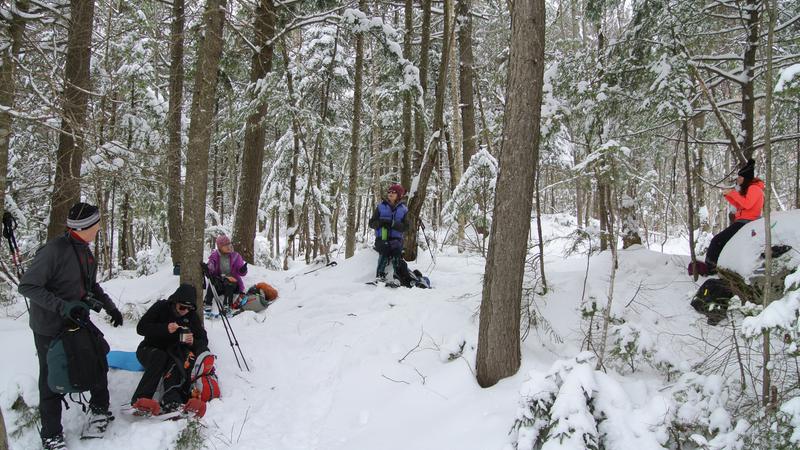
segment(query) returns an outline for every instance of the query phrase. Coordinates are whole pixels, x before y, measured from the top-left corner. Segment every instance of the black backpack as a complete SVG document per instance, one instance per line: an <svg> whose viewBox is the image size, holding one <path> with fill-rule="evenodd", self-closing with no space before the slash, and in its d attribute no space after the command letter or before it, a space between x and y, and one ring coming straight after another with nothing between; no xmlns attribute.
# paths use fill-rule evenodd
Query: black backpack
<svg viewBox="0 0 800 450"><path fill-rule="evenodd" d="M697 311L707 316L709 325L715 325L725 318L729 300L735 295L730 288L730 284L726 280L713 278L705 281L698 290L691 302L691 306Z"/></svg>
<svg viewBox="0 0 800 450"><path fill-rule="evenodd" d="M90 390L100 383L107 376L108 366L106 356L110 349L101 332L95 325L88 321L82 321L81 325L67 328L54 338L50 345L46 356L48 368L47 384L53 392L60 394L76 393Z"/></svg>
<svg viewBox="0 0 800 450"><path fill-rule="evenodd" d="M395 277L400 281L401 285L409 288L413 287L424 288L431 288L430 281L427 276L426 278L419 270L410 271L406 261L400 258L395 271Z"/></svg>

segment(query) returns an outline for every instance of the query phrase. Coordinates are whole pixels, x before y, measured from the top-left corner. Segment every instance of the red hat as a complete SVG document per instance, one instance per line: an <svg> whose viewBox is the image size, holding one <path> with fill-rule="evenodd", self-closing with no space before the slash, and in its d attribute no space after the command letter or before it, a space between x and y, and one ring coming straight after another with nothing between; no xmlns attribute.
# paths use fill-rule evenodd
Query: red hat
<svg viewBox="0 0 800 450"><path fill-rule="evenodd" d="M388 192L393 192L397 193L399 198L402 198L405 194L405 190L402 185L398 184L393 184L389 187Z"/></svg>

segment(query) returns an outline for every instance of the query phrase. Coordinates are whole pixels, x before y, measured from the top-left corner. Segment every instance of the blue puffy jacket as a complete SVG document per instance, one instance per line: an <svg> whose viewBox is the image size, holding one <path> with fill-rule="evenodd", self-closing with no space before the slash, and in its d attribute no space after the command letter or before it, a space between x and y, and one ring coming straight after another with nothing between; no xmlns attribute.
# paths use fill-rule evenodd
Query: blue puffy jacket
<svg viewBox="0 0 800 450"><path fill-rule="evenodd" d="M405 204L401 201L393 207L388 201L384 200L378 205L369 221L369 226L375 230L377 240L383 240L383 228L387 229L387 240L398 240L402 241L403 235L407 228L406 218L408 209Z"/></svg>

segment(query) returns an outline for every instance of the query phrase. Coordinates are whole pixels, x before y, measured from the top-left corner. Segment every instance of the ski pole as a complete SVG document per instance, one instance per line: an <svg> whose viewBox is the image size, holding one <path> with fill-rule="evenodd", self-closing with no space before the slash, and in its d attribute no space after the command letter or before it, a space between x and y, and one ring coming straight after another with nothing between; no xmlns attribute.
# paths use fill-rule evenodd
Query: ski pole
<svg viewBox="0 0 800 450"><path fill-rule="evenodd" d="M248 372L250 370L234 332L232 327L228 320L229 319L222 314L221 315L222 322L230 345L234 354L238 366L240 370L243 369L239 360L239 355L240 355ZM223 306L218 293L214 284L213 277L208 270L207 265L201 263L204 275L208 279L213 298L217 305L219 311L222 313L224 312ZM239 352L237 355L237 347Z"/></svg>
<svg viewBox="0 0 800 450"><path fill-rule="evenodd" d="M424 237L433 261L435 264L435 257L432 251L432 248L425 232L425 227L423 221L419 217L419 222L423 232Z"/></svg>

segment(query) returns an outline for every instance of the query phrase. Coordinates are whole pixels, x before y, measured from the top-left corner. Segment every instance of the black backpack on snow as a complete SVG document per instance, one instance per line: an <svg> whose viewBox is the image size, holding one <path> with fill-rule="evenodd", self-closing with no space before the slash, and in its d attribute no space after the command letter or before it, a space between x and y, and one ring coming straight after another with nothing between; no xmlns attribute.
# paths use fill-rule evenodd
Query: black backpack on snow
<svg viewBox="0 0 800 450"><path fill-rule="evenodd" d="M734 295L727 280L713 278L705 281L698 290L691 302L691 306L697 311L707 316L709 325L715 325L725 318L729 301Z"/></svg>
<svg viewBox="0 0 800 450"><path fill-rule="evenodd" d="M424 276L419 270L410 271L406 261L401 258L399 258L395 273L395 278L397 278L401 284L401 285L409 288L413 287L424 288L431 288L429 278Z"/></svg>

